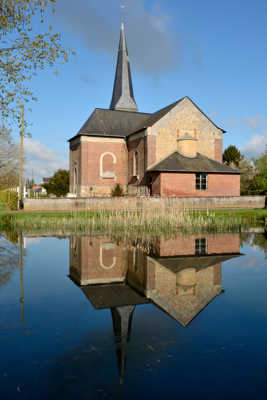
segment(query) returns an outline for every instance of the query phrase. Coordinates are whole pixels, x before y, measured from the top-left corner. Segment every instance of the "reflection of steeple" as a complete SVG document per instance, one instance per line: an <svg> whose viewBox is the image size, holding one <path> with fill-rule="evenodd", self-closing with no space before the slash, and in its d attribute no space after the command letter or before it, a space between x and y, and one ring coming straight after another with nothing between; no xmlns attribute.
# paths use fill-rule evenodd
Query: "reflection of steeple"
<svg viewBox="0 0 267 400"><path fill-rule="evenodd" d="M132 319L134 310L136 305L132 305L130 306L126 306L111 308L111 312L112 316L114 333L115 337L116 345L116 352L117 356L118 368L120 376L120 382L123 383L123 378L125 370L126 362L127 349L127 345L130 339Z"/></svg>

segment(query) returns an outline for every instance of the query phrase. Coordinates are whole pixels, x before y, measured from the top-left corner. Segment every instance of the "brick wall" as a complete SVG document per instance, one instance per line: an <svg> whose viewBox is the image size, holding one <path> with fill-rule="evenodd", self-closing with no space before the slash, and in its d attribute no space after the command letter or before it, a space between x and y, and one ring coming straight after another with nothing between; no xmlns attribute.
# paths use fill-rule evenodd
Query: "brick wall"
<svg viewBox="0 0 267 400"><path fill-rule="evenodd" d="M80 190L78 193L82 196L97 196L110 195L111 189L115 184L119 183L126 191L127 183L127 150L126 145L123 139L97 138L82 138L81 144L80 161L81 167ZM102 172L101 169L101 158L102 160Z"/></svg>
<svg viewBox="0 0 267 400"><path fill-rule="evenodd" d="M127 252L126 248L117 245L109 239L104 237L93 238L88 236L78 237L71 236L70 241L70 274L71 278L81 285L103 283L120 282L124 280L126 276L127 266Z"/></svg>
<svg viewBox="0 0 267 400"><path fill-rule="evenodd" d="M72 149L70 152L69 162L70 170L70 192L74 193L78 188L80 185L81 177L81 150L80 141L78 137L72 144ZM75 190L74 187L74 168L76 168L77 172L77 187ZM78 193L79 195L79 190Z"/></svg>
<svg viewBox="0 0 267 400"><path fill-rule="evenodd" d="M208 186L207 190L196 190L195 185L195 174L191 173L161 173L161 196L230 196L240 196L240 175L232 174L208 174Z"/></svg>
<svg viewBox="0 0 267 400"><path fill-rule="evenodd" d="M225 233L227 234L217 234L215 235L207 234L187 235L186 237L182 236L177 237L173 239L159 238L154 248L155 254L160 257L173 256L191 255L195 255L195 240L198 238L206 238L207 248L207 254L224 254L239 253L240 249L240 239L239 234Z"/></svg>
<svg viewBox="0 0 267 400"><path fill-rule="evenodd" d="M142 138L136 138L138 139L128 141L128 182L131 183L135 184L139 184L144 182L145 168L145 137L140 137ZM138 176L139 177L137 181L133 182L132 180L133 176L133 165L134 155L136 151L138 155L138 164L137 168Z"/></svg>

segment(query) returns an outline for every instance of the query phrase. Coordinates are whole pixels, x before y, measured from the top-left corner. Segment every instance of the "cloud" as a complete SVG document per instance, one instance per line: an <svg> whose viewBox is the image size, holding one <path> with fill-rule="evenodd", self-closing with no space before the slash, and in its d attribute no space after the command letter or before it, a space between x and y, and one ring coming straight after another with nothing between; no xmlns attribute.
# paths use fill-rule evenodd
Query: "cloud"
<svg viewBox="0 0 267 400"><path fill-rule="evenodd" d="M256 134L253 136L251 138L242 148L241 146L241 153L245 155L246 158L256 158L260 156L265 150L267 145L267 131L260 134Z"/></svg>
<svg viewBox="0 0 267 400"><path fill-rule="evenodd" d="M229 121L229 125L234 128L239 127L245 128L251 130L249 131L255 132L260 131L266 128L267 128L267 121L264 117L263 115L259 114L255 116L247 116L239 118L234 117Z"/></svg>
<svg viewBox="0 0 267 400"><path fill-rule="evenodd" d="M63 152L57 152L45 146L39 142L35 141L25 138L24 145L24 151L26 159L25 172L25 177L32 178L32 170L34 174L34 178L35 182L40 183L43 177L48 177L52 175L59 169L68 169L68 162L66 154Z"/></svg>
<svg viewBox="0 0 267 400"><path fill-rule="evenodd" d="M167 70L171 70L179 65L181 49L180 46L180 38L177 33L171 30L171 17L162 11L158 3L154 3L154 6L148 11L144 6L144 0L124 0L126 6L125 11L126 30L130 59L142 73L151 74ZM84 42L90 50L103 54L104 53L114 56L116 53L119 37L119 18L120 2L117 0L80 0L77 6L77 0L57 0L55 18L66 26L68 30ZM194 57L194 63L202 57L198 54Z"/></svg>

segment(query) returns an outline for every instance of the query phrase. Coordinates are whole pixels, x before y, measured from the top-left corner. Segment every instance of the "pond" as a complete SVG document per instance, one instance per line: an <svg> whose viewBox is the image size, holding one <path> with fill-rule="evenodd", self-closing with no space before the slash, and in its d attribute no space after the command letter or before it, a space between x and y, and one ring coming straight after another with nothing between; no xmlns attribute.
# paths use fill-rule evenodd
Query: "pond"
<svg viewBox="0 0 267 400"><path fill-rule="evenodd" d="M2 234L0 238L0 383L2 399L131 399L176 397L213 399L236 398L267 398L266 370L267 366L267 240L264 233L215 234L180 236L168 238L156 237L151 240L120 241L104 236L35 237L28 234Z"/></svg>

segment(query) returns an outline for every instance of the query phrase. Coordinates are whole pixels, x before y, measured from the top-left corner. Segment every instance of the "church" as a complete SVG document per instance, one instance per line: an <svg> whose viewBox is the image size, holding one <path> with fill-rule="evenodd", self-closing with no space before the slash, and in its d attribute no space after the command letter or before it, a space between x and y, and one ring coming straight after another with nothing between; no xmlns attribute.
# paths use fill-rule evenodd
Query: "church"
<svg viewBox="0 0 267 400"><path fill-rule="evenodd" d="M222 140L225 131L217 125L187 96L153 113L147 113L139 112L134 96L126 39L124 23L121 27L116 71L112 97L109 109L96 108L75 136L69 139L70 147L70 194L77 197L103 197L110 196L112 190L116 184L120 184L125 194L131 196L160 196L165 197L182 196L240 196L240 172L222 163Z"/></svg>

